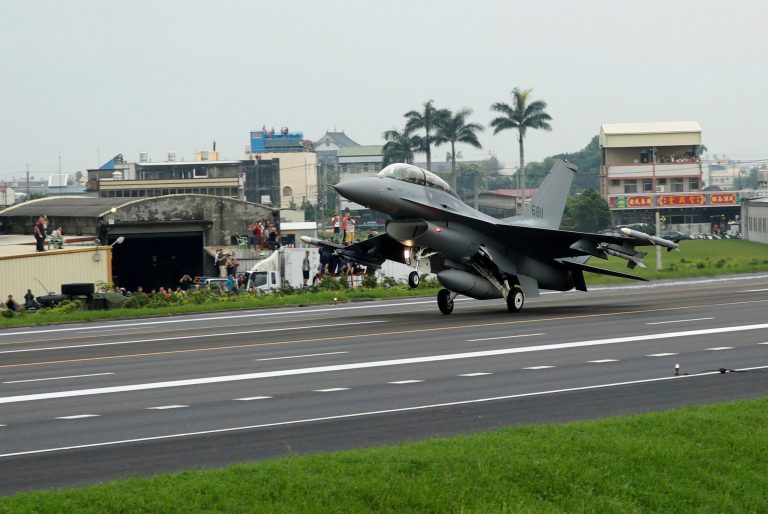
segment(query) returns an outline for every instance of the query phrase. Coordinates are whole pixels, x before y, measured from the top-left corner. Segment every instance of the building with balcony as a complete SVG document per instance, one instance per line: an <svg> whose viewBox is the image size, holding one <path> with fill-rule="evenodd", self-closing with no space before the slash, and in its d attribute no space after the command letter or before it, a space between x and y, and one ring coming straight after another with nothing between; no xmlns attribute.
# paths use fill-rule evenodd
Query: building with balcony
<svg viewBox="0 0 768 514"><path fill-rule="evenodd" d="M231 160L211 160L177 161L172 151L165 162L151 162L145 158L136 163L127 163L120 154L98 169L88 171L88 191L97 193L98 197L117 198L142 198L178 194L199 194L232 198L270 206L279 206L281 202L281 182L279 162L267 159Z"/></svg>
<svg viewBox="0 0 768 514"><path fill-rule="evenodd" d="M701 129L697 122L656 122L649 123L602 124L599 137L601 165L600 171L601 191L610 206L614 224L653 223L657 212L666 222L666 227L687 232L711 232L711 226L724 220L737 219L739 214L740 192L703 192L703 168L699 157L701 141Z"/></svg>

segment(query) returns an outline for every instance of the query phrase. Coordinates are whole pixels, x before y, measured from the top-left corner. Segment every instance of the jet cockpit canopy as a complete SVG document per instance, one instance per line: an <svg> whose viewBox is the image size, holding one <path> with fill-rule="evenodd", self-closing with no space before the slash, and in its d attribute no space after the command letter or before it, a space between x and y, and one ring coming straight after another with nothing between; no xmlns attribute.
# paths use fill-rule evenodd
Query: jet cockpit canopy
<svg viewBox="0 0 768 514"><path fill-rule="evenodd" d="M376 176L383 177L393 178L401 181L408 182L445 191L453 196L458 197L452 189L442 178L431 172L413 165L402 163L396 163L385 167Z"/></svg>

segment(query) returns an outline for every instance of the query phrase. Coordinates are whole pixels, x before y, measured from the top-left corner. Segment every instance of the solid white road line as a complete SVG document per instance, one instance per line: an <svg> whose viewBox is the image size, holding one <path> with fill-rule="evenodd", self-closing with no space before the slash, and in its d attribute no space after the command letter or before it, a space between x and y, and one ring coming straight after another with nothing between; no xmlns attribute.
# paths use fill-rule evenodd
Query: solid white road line
<svg viewBox="0 0 768 514"><path fill-rule="evenodd" d="M257 397L253 397L237 398L233 400L235 401L250 401L267 399L271 399L273 397L269 396L255 396Z"/></svg>
<svg viewBox="0 0 768 514"><path fill-rule="evenodd" d="M715 347L711 348L706 348L705 351L720 351L733 349L735 347Z"/></svg>
<svg viewBox="0 0 768 514"><path fill-rule="evenodd" d="M403 365L468 359L575 348L599 346L631 342L655 340L759 330L768 328L768 323L756 324L632 336L522 347L507 348L492 350L384 360L271 371L234 375L208 377L97 388L33 394L4 397L0 397L0 404L40 400L158 389L269 378L386 367Z"/></svg>
<svg viewBox="0 0 768 514"><path fill-rule="evenodd" d="M522 369L529 370L539 370L546 369L555 368L555 366L543 365L541 366L536 366L526 367Z"/></svg>
<svg viewBox="0 0 768 514"><path fill-rule="evenodd" d="M57 417L54 419L67 420L83 419L86 418L99 417L99 415L93 414L83 414L81 415L77 415L67 416Z"/></svg>
<svg viewBox="0 0 768 514"><path fill-rule="evenodd" d="M474 342L485 341L505 339L516 338L528 337L545 335L545 333L532 333L530 334L512 335L506 336L483 338L466 340L466 342Z"/></svg>
<svg viewBox="0 0 768 514"><path fill-rule="evenodd" d="M171 409L186 408L190 406L188 405L167 405L165 406L158 406L146 408L146 410L167 410Z"/></svg>
<svg viewBox="0 0 768 514"><path fill-rule="evenodd" d="M33 379L20 380L12 381L7 381L1 383L5 384L10 384L43 381L62 380L67 379L80 378L100 376L113 375L116 373L104 373L90 374L70 376L56 377Z"/></svg>
<svg viewBox="0 0 768 514"><path fill-rule="evenodd" d="M398 381L388 382L388 384L401 385L407 384L420 383L424 382L424 380L404 380L402 381Z"/></svg>
<svg viewBox="0 0 768 514"><path fill-rule="evenodd" d="M458 376L463 377L474 377L481 376L490 375L493 373L487 372L479 372L475 373L470 373L458 375Z"/></svg>
<svg viewBox="0 0 768 514"><path fill-rule="evenodd" d="M300 358L321 356L342 354L346 354L350 352L346 351L339 351L337 352L332 352L311 354L290 356L276 357L270 358L266 358L254 359L257 361L266 361L279 360Z"/></svg>
<svg viewBox="0 0 768 514"><path fill-rule="evenodd" d="M342 388L338 387L340 388L330 388L326 389L314 390L314 392L320 392L324 393L328 392L332 392L345 391L350 389L348 388Z"/></svg>
<svg viewBox="0 0 768 514"><path fill-rule="evenodd" d="M599 360L596 360L588 361L588 363L603 363L618 362L618 360L616 359L603 359Z"/></svg>
<svg viewBox="0 0 768 514"><path fill-rule="evenodd" d="M745 293L760 292L764 292L768 291L768 288L764 288L760 289L752 289L748 290L738 291L740 293Z"/></svg>
<svg viewBox="0 0 768 514"><path fill-rule="evenodd" d="M475 399L435 404L431 404L392 409L352 413L333 416L292 420L278 422L191 432L171 434L138 438L41 449L0 454L0 458L6 458L27 455L51 453L73 450L121 445L183 438L204 435L238 432L257 429L296 425L335 420L350 419L383 414L429 410L437 408L450 407L522 398L542 396L564 393L594 390L633 385L676 380L685 380L701 378L711 375L721 375L719 370L692 375L668 376L655 378L561 389ZM768 369L768 365L759 367L743 368L734 371L746 371Z"/></svg>
<svg viewBox="0 0 768 514"><path fill-rule="evenodd" d="M648 322L644 324L648 325L655 325L668 324L688 322L716 319L713 317L702 317L704 318L683 319L679 320L675 320L655 322Z"/></svg>
<svg viewBox="0 0 768 514"><path fill-rule="evenodd" d="M647 357L659 357L674 356L679 354L677 353L660 353L656 354L651 354L645 356Z"/></svg>
<svg viewBox="0 0 768 514"><path fill-rule="evenodd" d="M0 351L1 354L23 353L45 351L109 346L142 343L181 340L189 339L218 338L227 336L238 335L256 334L287 331L308 330L320 328L331 328L336 327L385 323L385 320L373 320L375 321L353 322L347 323L294 327L285 327L273 329L264 329L233 332L224 332L209 334L204 334L146 339L133 340L101 343L93 343L77 345L68 345L64 346L8 350Z"/></svg>
<svg viewBox="0 0 768 514"><path fill-rule="evenodd" d="M18 331L0 333L0 337L8 337L17 335L44 334L60 332L83 331L83 330L94 331L105 329L128 327L161 325L187 323L185 324L209 321L224 321L247 318L274 318L287 315L296 316L296 309L287 310L260 312L245 314L228 315L201 317L188 317L141 322L123 323L82 327L84 326L62 328ZM420 301L396 302L385 304L372 304L348 306L336 306L328 308L321 308L302 310L301 315L322 313L379 308L410 306L429 304L434 304L434 299ZM471 301L471 298L458 298L453 301Z"/></svg>

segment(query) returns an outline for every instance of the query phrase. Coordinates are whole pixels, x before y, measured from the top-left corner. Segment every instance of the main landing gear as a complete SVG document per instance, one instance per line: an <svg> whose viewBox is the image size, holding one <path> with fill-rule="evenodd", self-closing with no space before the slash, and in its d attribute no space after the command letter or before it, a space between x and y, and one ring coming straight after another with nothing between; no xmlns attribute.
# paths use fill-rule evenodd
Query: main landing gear
<svg viewBox="0 0 768 514"><path fill-rule="evenodd" d="M410 288L414 289L418 287L420 282L420 276L418 272L417 271L413 271L409 274L408 279L408 284Z"/></svg>
<svg viewBox="0 0 768 514"><path fill-rule="evenodd" d="M506 299L508 311L515 313L520 311L523 307L525 298L523 292L521 288L515 285L509 292Z"/></svg>
<svg viewBox="0 0 768 514"><path fill-rule="evenodd" d="M454 308L454 299L457 294L445 289L441 289L437 295L437 300L438 306L442 314L448 315L452 313Z"/></svg>

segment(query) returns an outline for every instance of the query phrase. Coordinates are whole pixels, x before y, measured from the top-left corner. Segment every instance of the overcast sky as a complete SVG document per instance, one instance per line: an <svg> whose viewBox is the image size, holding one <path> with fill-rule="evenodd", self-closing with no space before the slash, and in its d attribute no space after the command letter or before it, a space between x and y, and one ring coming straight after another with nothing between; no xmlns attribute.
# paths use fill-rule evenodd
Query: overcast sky
<svg viewBox="0 0 768 514"><path fill-rule="evenodd" d="M0 5L0 180L20 175L27 165L40 178L60 168L66 173L97 167L119 152L132 162L145 150L155 162L164 160L168 151L191 160L195 151L210 149L214 138L223 158L241 159L252 129L286 126L315 141L328 130L342 130L359 144L383 144L383 131L404 126L404 113L433 98L437 107L474 109L470 120L485 125L494 117L489 105L498 101L510 102L513 87L533 88L533 98L547 101L553 132L530 131L526 139L527 161L583 148L604 122L697 121L702 127L704 144L714 153L745 160L768 159L768 67L768 4L761 0L699 1L652 0L560 1L408 0L367 1L251 0L65 0L1 0ZM484 158L492 151L509 167L519 160L513 131L494 135L488 128L481 138L483 149L460 148L466 160ZM433 151L434 160L445 160L446 146Z"/></svg>

